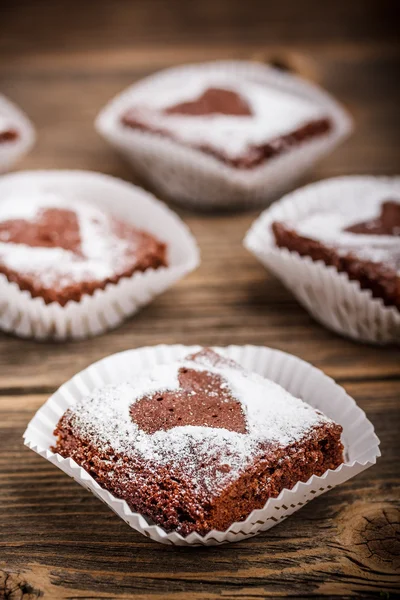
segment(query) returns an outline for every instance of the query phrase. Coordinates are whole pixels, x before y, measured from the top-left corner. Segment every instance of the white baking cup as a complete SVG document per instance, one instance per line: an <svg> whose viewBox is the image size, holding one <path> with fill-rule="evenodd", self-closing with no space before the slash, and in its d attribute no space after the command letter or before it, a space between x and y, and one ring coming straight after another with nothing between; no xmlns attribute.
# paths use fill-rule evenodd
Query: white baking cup
<svg viewBox="0 0 400 600"><path fill-rule="evenodd" d="M41 297L33 298L28 291L23 291L14 283L10 283L5 276L0 274L0 329L25 337L62 339L78 339L100 334L116 326L199 265L199 251L195 240L187 227L177 215L152 195L133 185L113 177L98 173L81 171L28 171L2 176L0 180L0 200L22 188L25 192L28 185L47 191L88 202L154 235L167 244L168 266L135 273L129 277L125 277L115 284L108 284L104 290L96 290L93 295L84 295L80 301L70 301L63 307L56 302L47 305Z"/></svg>
<svg viewBox="0 0 400 600"><path fill-rule="evenodd" d="M10 121L10 127L15 128L18 133L18 138L12 142L0 143L0 173L5 172L11 168L15 162L24 156L32 147L35 141L35 133L33 125L25 114L14 104L4 96L0 94L0 117Z"/></svg>
<svg viewBox="0 0 400 600"><path fill-rule="evenodd" d="M338 469L326 471L323 476L313 476L305 483L298 482L292 490L284 489L277 498L268 500L263 508L252 512L245 521L233 523L226 531L212 531L203 537L194 532L185 538L176 532L168 533L145 517L131 511L126 502L117 498L99 486L91 476L71 459L65 459L49 450L55 442L53 432L60 418L67 408L99 386L131 380L156 365L172 362L198 350L199 346L161 345L131 350L112 355L90 366L62 386L39 410L29 424L24 434L24 441L27 446L58 467L98 497L130 526L153 540L166 544L181 545L211 545L242 540L272 527L324 492L346 481L374 464L380 455L378 439L371 424L364 413L339 385L319 370L296 357L271 348L251 346L232 346L214 349L225 356L233 359L247 369L269 378L282 386L293 395L301 398L343 426L342 441L345 447L345 461Z"/></svg>
<svg viewBox="0 0 400 600"><path fill-rule="evenodd" d="M348 115L332 97L318 87L299 78L261 64L243 61L223 61L171 68L149 77L133 85L113 99L99 114L96 121L96 129L131 162L137 172L145 177L157 190L181 204L200 208L239 207L269 204L277 194L289 188L320 158L329 152L351 132L352 124ZM121 124L121 116L139 100L149 94L162 94L165 83L176 82L176 86L184 88L187 78L194 73L225 74L240 81L247 80L260 83L311 100L318 108L322 108L333 123L333 132L305 142L253 169L244 170L233 168L214 157L158 134L131 129Z"/></svg>
<svg viewBox="0 0 400 600"><path fill-rule="evenodd" d="M360 205L365 197L382 189L382 198L389 198L391 193L400 194L400 177L347 176L330 179L306 186L286 196L262 213L249 230L244 241L245 247L279 278L316 320L336 332L353 339L376 344L400 343L400 312L394 307L386 307L381 299L373 298L370 290L362 290L358 282L349 280L347 273L340 273L332 266L327 266L321 261L314 261L309 257L303 257L286 249L277 247L271 227L273 221L286 221L295 222L319 210L326 211L341 211L341 206L345 209L352 205Z"/></svg>

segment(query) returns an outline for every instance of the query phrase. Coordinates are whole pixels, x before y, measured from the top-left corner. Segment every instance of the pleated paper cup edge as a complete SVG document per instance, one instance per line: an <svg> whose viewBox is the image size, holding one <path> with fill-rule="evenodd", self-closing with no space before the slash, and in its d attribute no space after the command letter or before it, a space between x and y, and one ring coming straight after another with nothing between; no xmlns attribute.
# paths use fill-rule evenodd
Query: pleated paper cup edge
<svg viewBox="0 0 400 600"><path fill-rule="evenodd" d="M67 339L76 340L97 336L117 327L160 294L198 267L200 263L200 251L196 240L186 223L170 208L155 196L139 187L116 177L93 171L66 170L43 170L21 171L0 176L0 193L2 184L13 185L14 180L18 183L49 177L50 182L65 182L68 177L84 178L90 186L91 181L98 185L103 181L114 188L116 196L123 190L132 196L132 200L146 200L147 210L157 217L160 221L164 220L179 233L179 243L183 244L186 254L181 253L179 260L168 266L134 273L129 277L123 277L116 283L108 283L104 289L96 289L92 295L84 294L79 301L70 301L63 307L55 301L47 305L42 297L34 297L26 290L21 290L15 282L9 282L5 275L0 274L0 288L3 288L3 295L0 301L0 328L21 338L62 341ZM87 321L85 330L75 331L72 325L74 318L85 322L85 316L90 314L92 319L95 311L99 324L96 328ZM128 286L139 282L143 284L142 294L146 299L136 297L133 290L127 290ZM105 313L112 303L112 313L117 315L111 324ZM134 306L133 310L123 307L130 292L130 301ZM126 212L135 213L134 201L130 209L125 199L121 204L126 204ZM170 240L167 244L169 250L177 250L177 244ZM27 323L27 333L18 329L20 323ZM114 297L119 294L121 299L116 307ZM10 297L5 300L5 293ZM112 198L110 204L112 213Z"/></svg>
<svg viewBox="0 0 400 600"><path fill-rule="evenodd" d="M385 306L382 299L373 297L371 291L367 289L361 289L357 281L349 280L345 273L338 273L334 267L327 266L321 261L313 261L307 257L302 257L296 253L283 250L270 250L267 255L245 244L246 248L270 271L278 278L312 317L323 326L343 337L368 344L378 345L399 344L400 340L397 334L385 334L383 330L388 330L391 322L396 322L396 332L400 325L400 316L396 308L391 306ZM320 274L329 273L332 277L337 278L338 284L342 283L347 288L347 292L357 294L359 302L370 303L371 311L375 309L380 313L379 322L385 321L387 326L381 327L380 335L372 335L372 331L365 320L360 320L353 322L354 330L348 330L332 321L328 314L322 315L318 313L303 300L294 288L290 285L289 280L282 275L281 257L287 252L287 257L294 265L297 263L301 265L307 264L310 273L318 275L320 269ZM361 328L368 331L368 334L354 333ZM332 302L331 307L335 308L339 313L342 309ZM314 298L318 295L318 290L315 291ZM324 304L318 304L319 308L323 308ZM357 310L351 312L357 315Z"/></svg>
<svg viewBox="0 0 400 600"><path fill-rule="evenodd" d="M303 503L297 508L288 501L300 490L306 491L311 486L317 488L314 493L317 495L348 480L354 475L372 466L380 455L378 438L370 421L352 398L331 378L305 361L284 352L264 347L250 346L241 346L215 347L216 350L227 354L234 353L236 358L241 351L244 357L246 350L256 355L265 354L263 361L273 356L282 362L286 360L297 365L298 370L311 368L311 373L329 384L336 392L340 392L342 399L347 404L347 412L357 412L361 421L365 421L363 426L370 437L368 449L362 455L368 454L368 458L361 462L356 459L348 463L344 463L334 470L328 470L321 476L312 476L306 483L298 482L291 490L283 489L277 498L269 499L263 508L254 510L244 521L233 523L225 532L212 531L203 537L195 532L186 538L175 532L168 533L159 526L148 522L144 516L131 511L125 501L114 497L107 491L102 489L88 473L71 459L65 459L34 441L34 429L38 431L37 416L53 403L57 404L57 398L66 394L72 396L70 389L75 389L79 385L82 392L80 398L88 391L85 376L90 371L88 378L90 380L103 369L104 374L107 363L112 363L113 368L116 361L123 361L136 356L141 365L146 355L146 364L151 353L153 353L154 364L165 362L177 357L197 350L200 346L166 345L159 345L124 351L104 358L91 365L77 374L59 388L36 413L29 423L23 436L25 445L70 475L63 467L67 465L78 476L73 478L87 489L88 480L97 491L101 489L108 501L102 499L115 511L115 506L122 507L127 524L139 532L156 541L181 545L206 545L231 541L236 534L238 540L257 534L271 519L265 516L264 521L261 513L273 507L280 511L282 507L275 506L284 500L283 509L287 511L293 507L290 515L308 501ZM325 484L329 478L337 477L341 473L345 475L345 479L340 478L338 482L324 488L318 488L318 484ZM58 417L50 425L55 427L58 421ZM168 350L170 354L169 360L164 360ZM141 518L146 525L138 525L137 521L141 524ZM280 518L285 518L286 512Z"/></svg>
<svg viewBox="0 0 400 600"><path fill-rule="evenodd" d="M206 63L192 64L169 68L149 76L133 84L109 101L96 117L95 126L99 134L120 151L139 168L136 158L147 143L154 158L171 162L179 156L174 165L181 172L181 178L187 176L197 180L199 185L192 186L192 193L184 197L175 191L171 192L165 184L162 191L178 203L196 208L239 207L263 206L269 204L278 189L285 188L284 177L278 170L292 171L294 163L304 162L303 166L295 176L296 180L318 160L328 153L351 133L353 127L350 115L330 94L318 86L291 74L283 73L264 64L248 61L216 61ZM260 80L271 85L292 91L301 97L305 97L324 107L335 125L334 130L322 139L312 140L293 149L269 162L249 171L244 172L224 164L216 158L189 146L184 145L172 139L152 133L132 130L126 131L119 123L119 116L129 105L134 95L144 89L159 85L164 81L180 77L189 72L222 72ZM207 179L211 180L208 186L214 187L211 195L200 192L201 197L195 197L193 190L207 185ZM157 177L148 173L146 177L158 189ZM224 188L217 199L212 197L216 188ZM266 193L267 184L275 186L273 193ZM310 149L310 161L304 161L304 153ZM233 201L234 191L240 195Z"/></svg>
<svg viewBox="0 0 400 600"><path fill-rule="evenodd" d="M308 214L304 201L307 194L313 194L326 187L344 184L353 185L371 184L371 186L382 183L388 185L393 184L400 187L400 177L378 176L349 175L330 178L306 185L284 196L271 207L263 211L254 221L245 235L243 242L244 247L251 253L268 269L274 273L314 318L324 326L343 336L367 343L382 345L387 344L400 343L398 336L372 335L370 328L370 336L364 337L355 333L346 331L341 327L332 322L328 315L323 318L319 316L299 297L294 288L290 284L290 278L285 276L283 263L284 259L292 264L294 269L296 264L306 268L311 277L329 277L336 282L336 288L338 292L344 288L343 293L356 295L359 303L365 302L369 304L371 311L378 311L380 323L384 320L396 323L400 328L400 315L396 307L384 305L383 300L372 296L372 291L368 289L362 289L358 281L349 279L345 272L339 272L332 266L325 265L324 261L313 261L309 256L301 256L296 252L292 252L285 248L280 248L275 245L269 228L274 220L285 219L284 211L293 206L299 210L299 217ZM354 325L355 330L360 329L360 325ZM389 324L385 329L390 329Z"/></svg>
<svg viewBox="0 0 400 600"><path fill-rule="evenodd" d="M279 248L277 247L267 251L261 249L250 241L245 239L244 244L245 248L261 261L267 261L269 257L280 257L285 256L289 259L294 260L298 259L301 264L305 263L314 270L320 269L325 272L328 272L336 277L362 296L369 299L371 303L377 306L386 313L397 317L398 312L394 306L386 306L381 298L373 297L371 290L361 288L357 280L350 280L345 272L339 272L331 265L326 265L322 260L314 261L308 256L302 256L295 252L290 251L286 248ZM273 266L267 265L273 271L276 275L278 271L273 269Z"/></svg>
<svg viewBox="0 0 400 600"><path fill-rule="evenodd" d="M321 493L315 492L315 498L345 482L354 476L350 473L355 467L359 467L357 474L376 464L376 460L380 455L379 448L374 459L362 463L355 461L349 464L343 464L334 470L328 470L321 476L311 476L307 482L299 482L291 489L283 489L278 497L269 499L263 508L253 510L244 521L232 523L226 531L212 530L204 537L194 532L185 537L176 532L167 532L158 525L150 523L144 515L132 511L124 500L115 497L107 490L103 488L81 467L72 459L63 459L59 455L34 444L30 441L24 441L25 445L57 467L88 491L100 499L133 529L155 541L165 544L169 543L188 546L211 545L214 541L219 544L243 540L258 534L267 523L272 520L271 528L310 502L312 498L296 505L290 504L290 496L295 495L302 485L304 491L311 486L316 488L330 476L346 470L348 475L336 484L327 486L319 489ZM278 515L280 519L271 517L264 518L261 513L270 507L287 510L289 509L283 502L285 496L289 496L285 501L293 510L288 514ZM73 476L62 467L67 464ZM238 535L237 540L226 539L233 535ZM116 510L117 506L123 511L123 516ZM139 524L131 523L135 519L139 520ZM241 528L250 528L247 532ZM282 506L275 506L281 502Z"/></svg>

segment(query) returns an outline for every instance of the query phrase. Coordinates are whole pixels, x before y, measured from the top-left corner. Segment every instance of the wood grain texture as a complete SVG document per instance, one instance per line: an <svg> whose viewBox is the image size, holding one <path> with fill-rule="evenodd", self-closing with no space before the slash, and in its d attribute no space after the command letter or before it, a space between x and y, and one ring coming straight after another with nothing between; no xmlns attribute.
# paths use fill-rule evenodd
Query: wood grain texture
<svg viewBox="0 0 400 600"><path fill-rule="evenodd" d="M256 213L202 215L178 209L198 240L203 255L200 268L117 330L101 337L78 343L54 344L23 341L0 333L0 598L24 600L44 599L207 599L400 597L400 519L399 450L400 350L356 344L331 333L313 321L276 279L267 273L240 244ZM271 346L300 356L339 381L366 412L381 439L382 457L374 468L311 503L269 532L236 544L206 549L182 549L158 545L131 530L101 503L40 457L23 447L21 437L28 421L52 391L76 372L112 352L159 343L219 345L250 343ZM398 3L385 0L319 3L314 0L269 2L258 0L203 0L197 3L180 0L144 0L86 3L62 0L3 1L0 40L0 89L24 107L38 128L38 142L34 150L17 168L80 168L98 170L134 181L130 168L95 134L92 121L103 104L128 84L160 68L186 62L224 58L243 58L269 62L321 84L345 103L357 122L356 134L314 169L306 181L350 173L397 174L400 166Z"/></svg>
<svg viewBox="0 0 400 600"><path fill-rule="evenodd" d="M17 574L31 586L60 598L87 597L127 597L134 593L144 597L170 595L177 598L240 597L316 596L357 595L367 597L369 593L395 592L399 574L399 512L396 506L399 490L397 475L400 382L345 383L345 387L373 421L382 440L382 458L377 466L309 504L286 521L264 534L240 543L209 549L185 549L160 546L131 530L94 497L48 463L21 445L21 437L26 423L45 399L46 395L4 396L0 405L2 477L0 528L0 547L4 549L3 570Z"/></svg>

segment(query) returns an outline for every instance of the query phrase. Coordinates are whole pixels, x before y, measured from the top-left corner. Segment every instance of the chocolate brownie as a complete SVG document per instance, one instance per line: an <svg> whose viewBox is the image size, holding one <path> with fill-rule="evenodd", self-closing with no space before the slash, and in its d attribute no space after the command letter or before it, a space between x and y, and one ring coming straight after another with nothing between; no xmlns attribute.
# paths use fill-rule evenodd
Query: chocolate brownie
<svg viewBox="0 0 400 600"><path fill-rule="evenodd" d="M277 384L260 376L246 371L237 364L207 348L174 363L159 366L128 383L103 387L94 391L64 413L55 430L56 442L53 450L65 458L70 457L87 471L99 484L117 497L125 500L133 511L139 512L168 531L176 531L185 536L194 531L202 535L212 530L225 530L234 522L243 520L255 509L262 508L269 498L277 497L284 488L291 488L299 481L305 482L313 475L321 475L328 469L336 469L343 461L343 447L340 439L342 428L304 402L294 397Z"/></svg>
<svg viewBox="0 0 400 600"><path fill-rule="evenodd" d="M70 300L79 301L84 294L92 294L99 289L104 289L108 283L117 283L121 278L130 276L135 272L167 265L166 245L148 233L139 229L84 201L64 199L49 193L31 193L27 192L26 196L10 197L0 203L0 274L5 275L10 282L15 282L21 290L26 290L34 297L42 297L46 303L56 302L63 306Z"/></svg>
<svg viewBox="0 0 400 600"><path fill-rule="evenodd" d="M328 134L334 125L322 109L310 101L284 91L254 82L225 79L220 76L219 81L210 81L210 76L199 75L185 83L185 87L166 88L163 94L146 98L132 107L120 117L123 126L165 136L202 151L237 169L251 169L299 145Z"/></svg>
<svg viewBox="0 0 400 600"><path fill-rule="evenodd" d="M4 117L0 116L0 144L6 143L8 142L12 142L18 139L19 135L17 130L12 124L10 120Z"/></svg>
<svg viewBox="0 0 400 600"><path fill-rule="evenodd" d="M369 289L374 297L382 299L385 305L400 308L400 199L389 199L377 198L372 214L370 209L368 219L362 220L363 205L359 203L356 214L346 214L318 212L303 219L296 223L278 222L273 223L272 227L277 245L304 256L308 256L314 261L323 261L326 265L333 266L340 272L345 272L351 280L358 281L362 289Z"/></svg>

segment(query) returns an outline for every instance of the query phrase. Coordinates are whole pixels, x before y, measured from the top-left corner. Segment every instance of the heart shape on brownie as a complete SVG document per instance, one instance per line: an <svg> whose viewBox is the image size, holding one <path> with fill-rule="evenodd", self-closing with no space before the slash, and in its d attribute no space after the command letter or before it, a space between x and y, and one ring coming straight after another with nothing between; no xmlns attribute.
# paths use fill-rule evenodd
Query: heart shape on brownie
<svg viewBox="0 0 400 600"><path fill-rule="evenodd" d="M395 200L388 200L382 203L380 214L376 217L367 221L354 224L346 228L344 231L357 234L370 235L379 235L400 236L400 202Z"/></svg>
<svg viewBox="0 0 400 600"><path fill-rule="evenodd" d="M183 367L178 371L179 390L166 391L141 398L130 407L130 415L133 421L147 434L152 434L162 430L166 431L175 427L192 426L220 428L235 432L244 434L248 433L246 418L241 403L232 396L228 384L220 375L209 372Z"/></svg>
<svg viewBox="0 0 400 600"><path fill-rule="evenodd" d="M164 114L175 115L173 114L182 115L194 116L213 115L220 114L220 115L243 116L252 116L253 114L247 102L240 95L233 91L220 88L209 88L203 92L203 94L193 101L188 101L177 104L164 109Z"/></svg>
<svg viewBox="0 0 400 600"><path fill-rule="evenodd" d="M37 217L32 221L18 218L0 222L0 242L19 244L24 244L31 247L60 248L71 252L82 257L82 253L80 231L80 227L76 213L70 210L61 208L46 208L38 213Z"/></svg>

